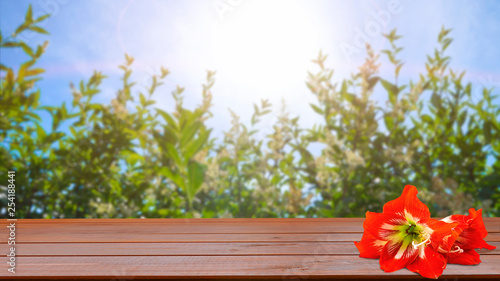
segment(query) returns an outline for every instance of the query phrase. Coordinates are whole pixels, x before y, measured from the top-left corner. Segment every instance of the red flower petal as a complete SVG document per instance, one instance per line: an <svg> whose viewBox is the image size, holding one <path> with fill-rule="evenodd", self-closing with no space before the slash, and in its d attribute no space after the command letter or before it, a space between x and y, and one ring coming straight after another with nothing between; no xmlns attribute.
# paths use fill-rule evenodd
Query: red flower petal
<svg viewBox="0 0 500 281"><path fill-rule="evenodd" d="M470 250L466 250L462 253L454 253L446 254L447 260L448 258L448 263L454 264L469 265L473 265L481 263L480 256L475 250L471 249Z"/></svg>
<svg viewBox="0 0 500 281"><path fill-rule="evenodd" d="M364 231L363 237L362 238L360 242L354 242L355 246L356 246L360 253L359 257L366 258L371 258L376 259L380 257L383 248L387 242L388 241L379 240L372 235L368 231Z"/></svg>
<svg viewBox="0 0 500 281"><path fill-rule="evenodd" d="M488 244L482 238L478 238L477 233L469 228L469 229L464 230L461 234L456 240L454 245L455 245L465 250L483 248L485 248L489 250L493 250L497 248L496 247Z"/></svg>
<svg viewBox="0 0 500 281"><path fill-rule="evenodd" d="M392 237L399 232L399 226L407 223L407 220L403 217L399 215L395 214L381 213L369 212L369 210L366 214L366 218L363 225L365 232L370 232L370 234L379 240L387 241Z"/></svg>
<svg viewBox="0 0 500 281"><path fill-rule="evenodd" d="M481 244L479 248L484 248L488 250L492 250L496 249L496 246L493 246L488 244L483 240L482 239Z"/></svg>
<svg viewBox="0 0 500 281"><path fill-rule="evenodd" d="M446 260L444 256L436 251L431 246L419 247L419 253L414 261L406 267L411 271L418 273L422 276L428 278L432 278L437 279L441 275L443 271L446 266Z"/></svg>
<svg viewBox="0 0 500 281"><path fill-rule="evenodd" d="M446 251L450 251L451 248L459 234L459 233L452 230L459 224L457 223L447 223L443 221L439 221L434 219L429 219L426 224L430 227L433 231L431 235L431 244L436 250L440 246Z"/></svg>
<svg viewBox="0 0 500 281"><path fill-rule="evenodd" d="M406 217L408 214L414 219L416 223L420 222L424 222L430 218L430 212L427 206L420 201L417 197L418 192L415 186L406 185L401 196L394 200L388 202L384 205L383 209L383 213L397 213L401 215Z"/></svg>
<svg viewBox="0 0 500 281"><path fill-rule="evenodd" d="M469 210L469 214L468 218L473 220L469 223L469 229L473 229L479 233L481 238L485 238L486 237L488 233L485 227L482 217L482 209L477 210L477 212L474 208L470 208Z"/></svg>
<svg viewBox="0 0 500 281"><path fill-rule="evenodd" d="M417 256L418 250L413 247L412 243L413 239L412 235L408 235L402 240L394 239L389 241L382 250L380 260L380 265L382 269L386 272L393 272L397 270L401 269L405 267L413 262Z"/></svg>
<svg viewBox="0 0 500 281"><path fill-rule="evenodd" d="M454 215L439 221L430 218L429 208L417 198L418 189L408 184L400 197L385 204L382 213L367 212L363 226L365 230L361 242L354 242L360 253L360 257L369 258L379 258L380 266L385 272L393 272L405 267L428 278L438 278L446 266L447 262L459 264L477 264L481 262L478 254L472 249L479 248L495 249L496 247L487 244L484 240L487 234L482 217L482 211L471 208L468 216L460 215Z"/></svg>
<svg viewBox="0 0 500 281"><path fill-rule="evenodd" d="M453 215L442 220L448 222L457 222L459 225L456 227L452 236L459 235L456 238L454 246L457 246L465 250L480 248L485 248L491 250L495 249L497 247L487 244L483 238L487 237L487 233L482 217L482 211L481 209L477 211L473 208L470 208L468 216L462 215Z"/></svg>

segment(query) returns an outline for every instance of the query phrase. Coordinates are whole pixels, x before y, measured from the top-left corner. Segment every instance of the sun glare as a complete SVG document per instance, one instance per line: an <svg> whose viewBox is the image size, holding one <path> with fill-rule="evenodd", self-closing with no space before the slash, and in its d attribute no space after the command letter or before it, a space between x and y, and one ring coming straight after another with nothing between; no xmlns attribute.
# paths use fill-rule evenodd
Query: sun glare
<svg viewBox="0 0 500 281"><path fill-rule="evenodd" d="M219 74L234 83L252 86L259 89L259 95L281 95L285 85L290 84L291 79L297 79L304 80L310 61L318 54L320 47L317 42L318 31L313 24L314 17L309 10L295 2L276 2L272 1L261 5L246 2L237 8L227 17L223 20L213 24L211 39L211 44L213 59Z"/></svg>

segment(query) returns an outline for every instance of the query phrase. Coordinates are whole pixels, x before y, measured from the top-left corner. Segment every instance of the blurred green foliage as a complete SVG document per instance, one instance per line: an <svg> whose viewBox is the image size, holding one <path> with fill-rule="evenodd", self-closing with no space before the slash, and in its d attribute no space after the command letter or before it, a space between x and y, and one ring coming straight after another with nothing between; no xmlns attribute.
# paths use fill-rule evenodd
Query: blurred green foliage
<svg viewBox="0 0 500 281"><path fill-rule="evenodd" d="M483 208L486 215L500 216L500 109L490 89L484 89L482 99L475 103L471 95L472 84L463 82L464 73L449 69L450 58L444 53L452 40L448 35L450 31L443 28L438 37L438 47L426 62L426 71L415 80L404 84L398 80L403 63L397 57L402 48L397 45L398 36L395 31L385 35L392 48L380 51L394 67L394 76L383 78L378 75L379 56L367 45L367 59L357 73L337 84L333 80L333 70L325 66L326 56L320 53L316 61L319 71L308 75L307 85L318 101L310 106L324 121L311 128L301 128L297 117L290 117L284 104L271 131L264 135L257 128L260 119L272 112L272 105L265 100L256 106L250 124L242 124L237 113L231 112L232 125L221 140L214 139L205 121L211 117L213 73L208 71L199 106L191 110L183 106L183 88L179 87L172 93L176 106L172 113L155 108L154 94L170 71L162 68L161 73L152 76L151 87L145 92L136 91L131 80L133 58L126 55L123 69L123 85L109 105L93 102L106 76L97 71L87 80L70 87L74 98L71 105L50 106L40 105L40 90L35 87L44 70L35 66L49 43L33 47L17 39L17 35L27 30L42 33L48 32L36 25L48 16L33 19L30 6L23 24L6 38L0 36L0 48L20 48L30 59L16 68L1 64L0 127L0 183L6 195L7 171L16 170L15 184L17 188L16 210L18 218L186 217L311 217L363 216L367 210L380 211L385 202L398 196L405 184L419 187L421 198L436 216L445 216L453 212L462 214L470 207ZM388 101L385 107L378 106L371 97L376 88L387 94ZM38 114L44 110L51 114L52 128L46 131ZM6 211L7 197L1 196L2 213ZM322 146L320 153L311 150L314 143ZM62 122L70 125L61 130Z"/></svg>

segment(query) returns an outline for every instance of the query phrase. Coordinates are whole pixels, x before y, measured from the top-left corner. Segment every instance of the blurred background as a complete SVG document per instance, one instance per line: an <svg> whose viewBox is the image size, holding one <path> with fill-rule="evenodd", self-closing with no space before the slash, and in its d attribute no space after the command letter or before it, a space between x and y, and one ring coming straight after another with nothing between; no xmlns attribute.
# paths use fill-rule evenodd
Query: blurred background
<svg viewBox="0 0 500 281"><path fill-rule="evenodd" d="M493 1L333 1L280 1L236 0L179 1L146 0L80 1L69 0L7 1L0 1L0 67L1 83L0 106L0 214L7 217L8 184L16 185L16 218L261 217L362 217L367 210L380 212L384 203L399 196L406 184L417 186L420 198L430 209L433 216L446 216L456 213L465 214L469 208L482 208L485 216L500 216L500 111L498 95L500 86L500 3ZM7 172L15 170L15 184Z"/></svg>

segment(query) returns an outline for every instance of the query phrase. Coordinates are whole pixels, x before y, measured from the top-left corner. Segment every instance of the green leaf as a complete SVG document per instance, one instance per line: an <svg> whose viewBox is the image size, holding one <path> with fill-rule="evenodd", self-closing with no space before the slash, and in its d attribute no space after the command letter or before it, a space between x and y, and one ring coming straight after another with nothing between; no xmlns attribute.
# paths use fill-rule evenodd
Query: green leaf
<svg viewBox="0 0 500 281"><path fill-rule="evenodd" d="M491 132L492 126L491 121L487 120L484 124L483 127L483 131L486 143L488 144L491 143Z"/></svg>
<svg viewBox="0 0 500 281"><path fill-rule="evenodd" d="M204 130L199 133L199 134L198 138L187 146L185 152L185 159L190 159L200 151L206 143L209 137L211 130Z"/></svg>
<svg viewBox="0 0 500 281"><path fill-rule="evenodd" d="M305 164L306 168L304 169L310 174L316 174L316 165L314 156L305 148L301 146L297 146L296 148L299 152L302 158L302 160Z"/></svg>
<svg viewBox="0 0 500 281"><path fill-rule="evenodd" d="M28 72L29 70L27 69L35 63L35 61L34 60L30 60L29 62L23 63L19 69L17 81L20 83L23 81L25 76L29 76Z"/></svg>
<svg viewBox="0 0 500 281"><path fill-rule="evenodd" d="M34 22L33 21L32 5L30 4L28 8L28 10L25 16L25 22L30 23Z"/></svg>
<svg viewBox="0 0 500 281"><path fill-rule="evenodd" d="M448 38L444 40L444 43L442 47L442 51L445 51L452 42L454 40L450 38Z"/></svg>
<svg viewBox="0 0 500 281"><path fill-rule="evenodd" d="M394 125L394 120L390 115L386 114L384 117L385 125L390 132L393 129Z"/></svg>
<svg viewBox="0 0 500 281"><path fill-rule="evenodd" d="M182 178L179 174L172 171L166 167L164 166L165 167L161 167L159 172L167 178L169 179L175 184L182 189L185 190L185 184Z"/></svg>
<svg viewBox="0 0 500 281"><path fill-rule="evenodd" d="M5 47L13 48L16 47L20 47L21 45L20 43L11 41L6 42L2 43L2 45L0 46Z"/></svg>
<svg viewBox="0 0 500 281"><path fill-rule="evenodd" d="M134 58L130 56L127 54L125 54L125 57L127 65L129 66L134 62Z"/></svg>
<svg viewBox="0 0 500 281"><path fill-rule="evenodd" d="M438 37L438 42L441 42L445 36L453 29L445 29L443 25L442 28Z"/></svg>
<svg viewBox="0 0 500 281"><path fill-rule="evenodd" d="M431 96L431 103L435 108L439 109L441 106L441 99L437 93L435 91Z"/></svg>
<svg viewBox="0 0 500 281"><path fill-rule="evenodd" d="M168 143L167 142L166 146L168 154L174 161L178 167L181 167L183 164L184 163L181 158L177 150L172 144Z"/></svg>
<svg viewBox="0 0 500 281"><path fill-rule="evenodd" d="M170 114L169 114L163 110L156 108L157 113L161 115L164 118L168 125L176 130L178 130L179 129L176 122L175 121Z"/></svg>
<svg viewBox="0 0 500 281"><path fill-rule="evenodd" d="M45 34L49 35L49 32L42 28L37 26L30 26L27 28L38 33Z"/></svg>
<svg viewBox="0 0 500 281"><path fill-rule="evenodd" d="M145 105L146 106L152 105L156 103L156 101L154 100L148 100Z"/></svg>
<svg viewBox="0 0 500 281"><path fill-rule="evenodd" d="M43 15L37 18L34 22L35 23L41 22L42 21L51 16L49 15L51 14L47 14Z"/></svg>
<svg viewBox="0 0 500 281"><path fill-rule="evenodd" d="M310 104L310 105L315 112L321 115L325 114L324 113L324 111L316 105L311 103Z"/></svg>
<svg viewBox="0 0 500 281"><path fill-rule="evenodd" d="M463 111L460 115L458 119L458 123L460 128L462 127L466 119L467 115L467 111Z"/></svg>
<svg viewBox="0 0 500 281"><path fill-rule="evenodd" d="M139 93L140 103L142 106L142 107L146 107L146 99L144 95L145 94Z"/></svg>
<svg viewBox="0 0 500 281"><path fill-rule="evenodd" d="M180 141L181 147L183 147L189 143L191 141L202 125L202 123L198 121L193 122L195 123L190 124L183 129L181 135Z"/></svg>
<svg viewBox="0 0 500 281"><path fill-rule="evenodd" d="M396 67L395 72L396 76L399 76L400 71L402 67L404 64L398 64Z"/></svg>
<svg viewBox="0 0 500 281"><path fill-rule="evenodd" d="M75 136L75 139L78 135L78 134L77 132L73 126L70 126L69 128L74 138Z"/></svg>
<svg viewBox="0 0 500 281"><path fill-rule="evenodd" d="M52 125L52 131L56 131L56 130L59 125L62 118L61 117L60 110L56 110L53 114L52 116L53 120Z"/></svg>
<svg viewBox="0 0 500 281"><path fill-rule="evenodd" d="M425 114L423 115L421 116L423 117L421 117L423 121L429 124L432 124L434 122L432 118L429 115Z"/></svg>
<svg viewBox="0 0 500 281"><path fill-rule="evenodd" d="M340 92L342 95L346 93L347 91L347 84L346 80L343 80Z"/></svg>
<svg viewBox="0 0 500 281"><path fill-rule="evenodd" d="M397 86L384 79L380 79L382 85L388 93L389 95L389 100L393 105L395 104L397 100L398 90Z"/></svg>
<svg viewBox="0 0 500 281"><path fill-rule="evenodd" d="M35 68L37 69L31 69L27 71L26 70L25 76L33 76L38 75L45 72L45 70L40 68Z"/></svg>
<svg viewBox="0 0 500 281"><path fill-rule="evenodd" d="M198 191L204 180L204 174L205 166L195 161L191 161L188 166L188 176L189 188L187 192L191 195L189 197L192 199Z"/></svg>
<svg viewBox="0 0 500 281"><path fill-rule="evenodd" d="M370 78L367 82L368 82L368 86L367 87L368 89L372 89L380 79L379 77L374 77Z"/></svg>
<svg viewBox="0 0 500 281"><path fill-rule="evenodd" d="M47 135L45 131L41 125L37 123L35 123L36 127L37 137L41 139L44 139L46 135Z"/></svg>
<svg viewBox="0 0 500 281"><path fill-rule="evenodd" d="M161 143L165 143L176 144L178 140L177 133L177 132L172 129L173 128L167 126L163 126L164 130L164 135L160 137L161 136L157 136L157 140Z"/></svg>
<svg viewBox="0 0 500 281"><path fill-rule="evenodd" d="M26 44L27 43L21 42L19 43L25 53L32 57L33 57L34 53L33 55L33 49Z"/></svg>

